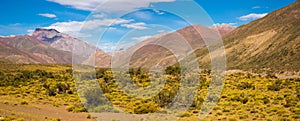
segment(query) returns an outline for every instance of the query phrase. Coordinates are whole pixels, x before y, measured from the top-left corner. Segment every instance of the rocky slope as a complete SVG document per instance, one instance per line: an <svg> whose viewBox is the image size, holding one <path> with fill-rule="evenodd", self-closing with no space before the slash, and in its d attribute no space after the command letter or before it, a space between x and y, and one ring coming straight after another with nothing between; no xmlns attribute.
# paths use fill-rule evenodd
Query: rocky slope
<svg viewBox="0 0 300 121"><path fill-rule="evenodd" d="M81 46L76 46L76 54L84 57L88 57L90 52L95 50L98 49L94 46L86 42L73 37L67 34L61 33L54 29L44 29L38 28L33 32L32 37L37 39L50 46L58 50L66 51L68 52L72 52L74 48L74 44L80 45Z"/></svg>
<svg viewBox="0 0 300 121"><path fill-rule="evenodd" d="M207 28L200 25L193 25L157 38L151 38L116 55L112 58L117 61L120 66L123 65L129 66L150 68L154 66L166 66L175 64L180 61L180 56L191 53L184 44L178 44L177 41L182 40L188 42L197 57L195 60L190 60L194 58L187 57L191 62L198 61L201 68L211 68L211 56L206 45L213 45L219 37L214 30L219 30L220 35L224 35L223 38L227 59L227 65L228 69L243 69L247 70L256 69L261 69L265 68L280 71L291 71L300 69L300 21L300 2L299 0L288 6L270 13L266 16L262 18L241 26L235 29L224 26L218 26ZM180 52L178 53L174 52L169 48L174 48ZM167 47L159 45L167 45Z"/></svg>
<svg viewBox="0 0 300 121"><path fill-rule="evenodd" d="M155 36L146 40L145 40L138 44L133 46L126 50L117 53L113 56L112 60L112 64L117 67L135 67L149 68L159 66L164 66L162 67L173 65L177 63L183 59L195 50L206 47L206 44L210 44L217 40L221 38L220 34L216 30L206 27L199 25L192 25L194 26L189 26L174 32L158 36Z"/></svg>
<svg viewBox="0 0 300 121"><path fill-rule="evenodd" d="M25 36L20 36L5 38L0 38L2 45L1 49L3 49L6 51L1 51L1 56L13 62L20 63L71 63L72 61L72 55L70 52L62 51L53 48L44 44L40 41L28 35L23 35ZM10 49L5 49L5 48L9 48Z"/></svg>
<svg viewBox="0 0 300 121"><path fill-rule="evenodd" d="M229 69L247 69L245 70L254 69L269 68L275 70L300 70L300 64L299 62L300 58L300 2L299 0L294 3L288 6L270 13L263 18L256 20L245 25L239 27L229 34L226 35L223 39L227 55L227 61ZM203 65L209 65L210 56L204 48L196 50L199 56L199 62Z"/></svg>
<svg viewBox="0 0 300 121"><path fill-rule="evenodd" d="M89 44L86 42L72 37L66 34L58 32L57 30L51 29L36 29L31 36L29 35L20 36L12 37L0 37L0 57L3 60L8 60L12 62L19 63L41 63L46 64L44 63L67 64L72 64L72 55L76 58L78 62L82 62L89 58L94 51L101 52L99 58L105 57L109 55L98 49L94 46ZM105 65L101 66L107 66L110 61L106 59ZM76 43L76 51L73 51L74 43Z"/></svg>

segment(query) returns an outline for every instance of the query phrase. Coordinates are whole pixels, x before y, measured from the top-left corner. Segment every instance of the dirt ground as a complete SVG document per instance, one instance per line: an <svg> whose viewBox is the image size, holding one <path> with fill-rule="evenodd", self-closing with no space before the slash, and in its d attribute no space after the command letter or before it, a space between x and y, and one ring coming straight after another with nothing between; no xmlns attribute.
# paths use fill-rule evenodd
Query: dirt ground
<svg viewBox="0 0 300 121"><path fill-rule="evenodd" d="M1 116L5 116L12 117L16 119L22 118L23 119L26 121L39 121L44 120L59 119L62 121L91 121L94 119L89 119L87 118L89 114L87 113L78 113L68 112L65 108L64 106L56 107L50 104L44 104L30 103L26 105L16 104L18 105L12 104L11 103L15 101L9 101L10 103L6 103L2 101L4 97L0 97L0 99L2 102L0 102L0 114Z"/></svg>

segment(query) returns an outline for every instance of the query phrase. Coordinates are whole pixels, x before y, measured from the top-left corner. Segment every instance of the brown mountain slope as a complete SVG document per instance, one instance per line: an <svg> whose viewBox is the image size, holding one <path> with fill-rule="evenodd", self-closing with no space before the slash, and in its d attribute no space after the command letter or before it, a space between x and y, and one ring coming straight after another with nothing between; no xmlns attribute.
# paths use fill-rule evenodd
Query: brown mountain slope
<svg viewBox="0 0 300 121"><path fill-rule="evenodd" d="M255 69L270 68L274 70L300 70L300 64L299 62L300 58L300 2L299 0L294 3L281 9L270 13L263 18L254 21L239 27L232 32L224 36L223 39L226 52L228 69ZM148 68L157 65L165 66L174 64L178 62L170 50L163 50L166 48L159 46L152 46L158 43L167 45L183 52L176 55L191 53L186 51L185 45L180 45L174 41L184 39L190 44L194 50L197 49L195 53L200 66L204 68L210 68L210 55L207 48L206 49L205 44L213 44L215 39L217 39L213 31L199 25L195 25L193 26L187 27L172 33L156 38L151 38L125 51L116 54L113 59L119 62L118 65L126 65L127 61L131 66L144 67ZM203 38L208 39L208 43L204 43ZM199 32L204 35L199 35L196 30L201 31ZM125 57L130 54L132 56ZM150 46L146 44L152 44Z"/></svg>
<svg viewBox="0 0 300 121"><path fill-rule="evenodd" d="M24 63L38 63L39 58L35 58L35 56L28 53L26 53L16 49L5 43L0 41L0 56L1 62L7 62ZM41 59L40 61L42 61Z"/></svg>
<svg viewBox="0 0 300 121"><path fill-rule="evenodd" d="M38 29L33 32L32 36L26 35L22 36L10 37L0 37L0 57L4 61L9 61L17 63L44 63L67 64L71 64L73 55L75 60L76 58L76 62L80 63L85 62L90 60L91 53L97 52L97 56L98 56L97 60L103 62L100 67L108 67L110 60L110 56L101 50L94 46L86 42L73 37L67 34L61 33L54 29ZM76 42L76 49L74 53L73 51L74 47Z"/></svg>
<svg viewBox="0 0 300 121"><path fill-rule="evenodd" d="M82 56L86 58L91 55L87 54L92 52L90 51L94 51L98 48L86 42L73 37L67 34L61 33L54 29L46 29L38 28L33 32L32 37L37 39L38 40L39 40L55 49L64 51L71 52L73 51L75 42L76 42L76 45L80 45L81 46L76 46L76 54ZM102 50L97 50L100 51Z"/></svg>
<svg viewBox="0 0 300 121"><path fill-rule="evenodd" d="M136 67L149 68L157 66L168 66L173 65L177 63L187 55L188 55L195 50L201 48L205 47L206 44L214 43L214 41L220 39L221 37L218 32L210 28L199 25L193 25L179 30L174 32L152 37L152 38L145 40L138 44L133 46L126 50L121 52L114 53L112 64L117 67ZM204 39L207 40L208 43L205 43Z"/></svg>
<svg viewBox="0 0 300 121"><path fill-rule="evenodd" d="M58 50L70 52L77 57L73 58L76 62L77 62L89 65L94 65L98 67L109 67L110 63L110 55L106 53L99 49L95 46L86 42L73 37L67 34L61 33L54 29L45 29L37 28L33 33L32 37L37 39L50 46Z"/></svg>
<svg viewBox="0 0 300 121"><path fill-rule="evenodd" d="M275 11L260 19L239 27L235 30L223 38L227 56L228 63L228 67L231 69L235 68L240 69L249 69L266 68L270 68L276 70L299 70L300 68L300 6L300 2L299 0L294 3L290 5L279 10ZM199 55L205 55L199 57L199 62L204 65L206 64L209 65L209 55L204 48L196 51Z"/></svg>
<svg viewBox="0 0 300 121"><path fill-rule="evenodd" d="M18 52L20 52L18 54L10 53L5 53L9 56L11 56L12 57L8 60L12 60L22 57L20 58L24 58L26 60L34 60L34 63L71 63L72 61L72 54L69 52L68 52L57 50L51 47L44 44L40 41L30 36L26 35L22 36L21 36L6 38L0 38L0 40L1 42L6 44L5 48L9 47ZM25 62L17 62L20 63L32 63L32 61L27 61L29 62L23 61Z"/></svg>

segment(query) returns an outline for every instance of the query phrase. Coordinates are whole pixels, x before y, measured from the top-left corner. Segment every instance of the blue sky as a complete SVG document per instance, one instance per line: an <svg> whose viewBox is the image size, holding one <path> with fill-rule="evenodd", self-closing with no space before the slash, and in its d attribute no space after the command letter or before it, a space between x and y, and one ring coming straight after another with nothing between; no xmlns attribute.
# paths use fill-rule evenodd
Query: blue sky
<svg viewBox="0 0 300 121"><path fill-rule="evenodd" d="M192 24L201 24L205 26L210 26L213 24L228 24L234 26L240 26L263 16L270 12L291 4L294 0L209 0L197 0L193 2L186 2L171 0L145 0L137 2L134 0L108 0L105 3L104 0L23 0L1 0L0 9L2 16L0 20L0 35L3 36L29 34L36 28L55 28L62 32L70 34L84 40L96 43L101 35L104 33L102 37L104 46L111 44L110 42L116 43L116 40L124 40L124 43L128 43L129 40L134 43L134 39L137 42L150 36L164 32L173 31ZM203 9L196 6L200 5ZM108 29L109 31L103 32Z"/></svg>

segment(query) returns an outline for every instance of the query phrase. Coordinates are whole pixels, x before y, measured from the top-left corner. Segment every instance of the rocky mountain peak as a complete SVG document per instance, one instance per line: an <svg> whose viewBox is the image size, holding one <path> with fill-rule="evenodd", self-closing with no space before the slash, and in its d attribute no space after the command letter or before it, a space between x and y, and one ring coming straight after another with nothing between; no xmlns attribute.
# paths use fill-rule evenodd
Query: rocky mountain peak
<svg viewBox="0 0 300 121"><path fill-rule="evenodd" d="M42 28L38 28L33 32L32 36L37 39L47 43L52 43L59 39L63 38L63 34L58 31L54 29L46 29Z"/></svg>

